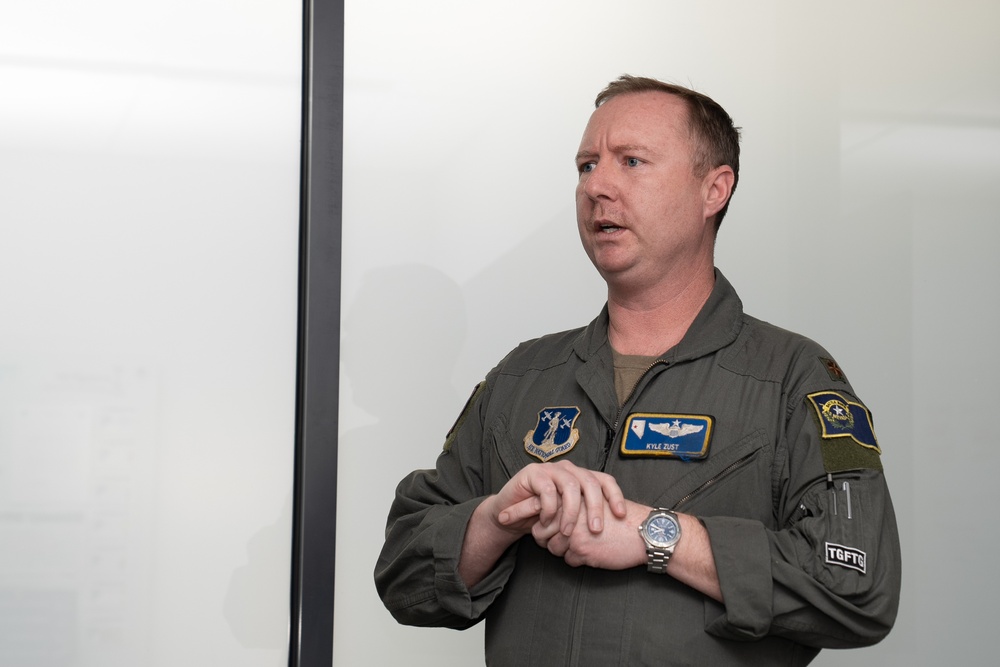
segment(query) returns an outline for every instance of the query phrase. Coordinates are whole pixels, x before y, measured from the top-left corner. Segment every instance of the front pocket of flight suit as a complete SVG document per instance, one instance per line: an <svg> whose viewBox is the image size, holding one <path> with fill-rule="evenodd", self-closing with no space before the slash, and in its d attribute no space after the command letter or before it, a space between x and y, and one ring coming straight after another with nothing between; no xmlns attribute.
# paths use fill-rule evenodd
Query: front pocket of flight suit
<svg viewBox="0 0 1000 667"><path fill-rule="evenodd" d="M681 464L691 466L691 471L684 475L659 497L652 506L673 508L694 514L742 516L748 515L733 510L738 508L745 511L751 508L770 508L771 480L769 460L761 461L767 441L765 429L758 429L740 438L734 445L716 450L709 458L703 461L693 461ZM763 509L751 513L756 518Z"/></svg>
<svg viewBox="0 0 1000 667"><path fill-rule="evenodd" d="M542 460L530 454L526 448L526 440L530 440L536 434L541 413L537 413L532 419L524 419L520 425L511 426L509 414L498 415L489 429L489 436L498 465L493 467L502 471L509 479L530 463L538 463ZM573 422L573 431L572 443L566 451L552 456L548 461L553 462L567 460L579 467L598 471L600 458L604 451L607 430L593 413L580 414ZM560 408L546 408L547 412ZM497 481L494 475L493 483Z"/></svg>
<svg viewBox="0 0 1000 667"><path fill-rule="evenodd" d="M508 422L508 415L500 414L490 428L489 435L492 445L493 454L496 458L498 464L492 467L504 477L500 478L495 472L492 482L493 487L491 492L496 493L510 479L528 464L541 462L537 458L530 456L525 449L524 440L532 431L526 428L523 433L511 432L511 428ZM569 457L555 457L553 461Z"/></svg>

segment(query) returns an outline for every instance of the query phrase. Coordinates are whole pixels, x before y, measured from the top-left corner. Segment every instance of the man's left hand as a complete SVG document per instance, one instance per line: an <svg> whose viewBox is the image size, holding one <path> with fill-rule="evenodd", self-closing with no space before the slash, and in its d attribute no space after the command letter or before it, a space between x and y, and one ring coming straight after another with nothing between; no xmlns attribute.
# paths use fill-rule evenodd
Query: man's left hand
<svg viewBox="0 0 1000 667"><path fill-rule="evenodd" d="M619 570L645 564L647 558L644 542L638 532L638 527L647 516L651 508L626 500L626 515L622 518L616 517L605 504L604 531L596 533L587 528L586 517L582 512L576 526L569 536L558 530L560 521L553 521L546 527L537 522L531 530L537 544L575 567L583 565L597 568Z"/></svg>

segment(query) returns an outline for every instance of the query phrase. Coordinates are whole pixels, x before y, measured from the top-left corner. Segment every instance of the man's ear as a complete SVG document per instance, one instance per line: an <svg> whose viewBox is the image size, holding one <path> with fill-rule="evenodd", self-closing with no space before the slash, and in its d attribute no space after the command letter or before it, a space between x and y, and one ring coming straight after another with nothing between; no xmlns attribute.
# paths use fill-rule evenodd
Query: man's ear
<svg viewBox="0 0 1000 667"><path fill-rule="evenodd" d="M735 178L732 168L727 165L722 165L708 172L703 182L704 186L704 203L705 207L704 214L706 219L715 215L724 207L732 193L733 185Z"/></svg>

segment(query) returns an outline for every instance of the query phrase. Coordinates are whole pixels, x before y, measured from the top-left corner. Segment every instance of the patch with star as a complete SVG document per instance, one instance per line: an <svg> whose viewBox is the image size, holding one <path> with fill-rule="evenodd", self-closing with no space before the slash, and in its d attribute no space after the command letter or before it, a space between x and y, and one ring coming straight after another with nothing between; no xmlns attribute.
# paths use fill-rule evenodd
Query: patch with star
<svg viewBox="0 0 1000 667"><path fill-rule="evenodd" d="M544 462L568 452L576 445L580 437L579 430L574 427L576 420L579 416L580 408L573 406L544 407L539 413L535 428L527 432L523 440L525 449L529 454Z"/></svg>
<svg viewBox="0 0 1000 667"><path fill-rule="evenodd" d="M881 469L880 450L874 431L871 414L864 405L848 399L840 393L831 391L823 391L809 394L806 400L813 406L819 425L820 435L823 440L823 456L825 469L829 472L838 472L854 469Z"/></svg>
<svg viewBox="0 0 1000 667"><path fill-rule="evenodd" d="M635 413L628 415L620 445L621 456L634 457L664 456L679 458L683 460L702 459L707 456L714 426L714 418L707 415Z"/></svg>

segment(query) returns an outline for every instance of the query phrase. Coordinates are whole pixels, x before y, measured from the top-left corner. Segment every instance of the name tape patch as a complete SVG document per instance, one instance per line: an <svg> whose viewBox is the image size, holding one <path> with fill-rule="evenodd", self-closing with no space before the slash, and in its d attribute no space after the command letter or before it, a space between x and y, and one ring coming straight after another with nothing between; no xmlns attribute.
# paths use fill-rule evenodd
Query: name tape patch
<svg viewBox="0 0 1000 667"><path fill-rule="evenodd" d="M623 456L664 456L680 458L684 460L706 458L713 432L714 418L707 415L634 413L628 416L619 450Z"/></svg>
<svg viewBox="0 0 1000 667"><path fill-rule="evenodd" d="M866 553L858 549L828 542L825 545L825 561L827 564L836 565L855 570L865 574L866 572Z"/></svg>

